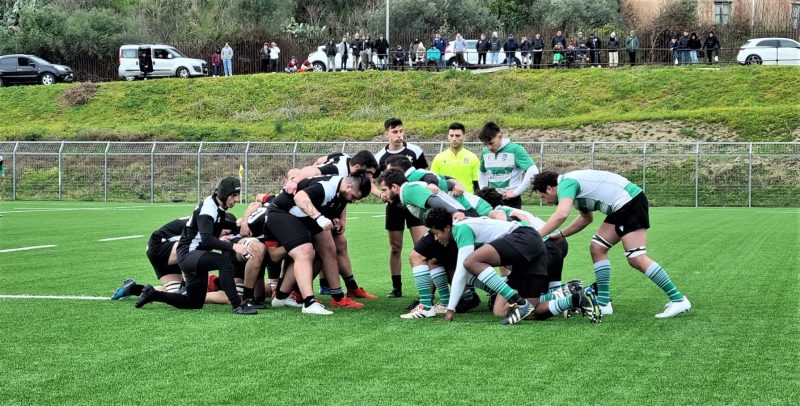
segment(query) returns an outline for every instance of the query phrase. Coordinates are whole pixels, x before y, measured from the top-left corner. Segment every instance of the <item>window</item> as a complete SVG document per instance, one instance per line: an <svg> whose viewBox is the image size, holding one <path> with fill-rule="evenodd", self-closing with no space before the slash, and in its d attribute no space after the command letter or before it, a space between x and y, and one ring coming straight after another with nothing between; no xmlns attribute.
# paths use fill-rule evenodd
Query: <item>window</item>
<svg viewBox="0 0 800 406"><path fill-rule="evenodd" d="M756 46L761 47L769 47L778 48L779 46L779 40L764 40L759 42Z"/></svg>
<svg viewBox="0 0 800 406"><path fill-rule="evenodd" d="M800 3L793 3L792 6L792 27L796 30L800 30Z"/></svg>
<svg viewBox="0 0 800 406"><path fill-rule="evenodd" d="M136 49L123 49L122 52L122 57L125 58L136 58L138 57Z"/></svg>
<svg viewBox="0 0 800 406"><path fill-rule="evenodd" d="M780 47L785 48L796 48L800 47L800 44L794 41L790 40L783 39L781 40L780 41Z"/></svg>
<svg viewBox="0 0 800 406"><path fill-rule="evenodd" d="M18 66L23 67L27 67L31 65L31 61L28 58L20 57L17 59Z"/></svg>
<svg viewBox="0 0 800 406"><path fill-rule="evenodd" d="M721 25L727 25L730 23L731 9L731 1L714 1L714 20L716 24Z"/></svg>

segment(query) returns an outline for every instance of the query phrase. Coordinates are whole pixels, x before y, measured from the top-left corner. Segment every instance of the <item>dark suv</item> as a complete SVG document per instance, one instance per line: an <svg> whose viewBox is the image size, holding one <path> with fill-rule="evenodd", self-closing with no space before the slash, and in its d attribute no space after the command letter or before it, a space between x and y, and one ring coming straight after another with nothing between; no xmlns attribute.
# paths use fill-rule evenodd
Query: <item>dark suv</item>
<svg viewBox="0 0 800 406"><path fill-rule="evenodd" d="M50 85L57 82L71 82L75 80L75 76L71 68L63 65L52 64L40 58L30 55L8 55L4 56L0 56L0 86L11 84L40 83L44 85Z"/></svg>

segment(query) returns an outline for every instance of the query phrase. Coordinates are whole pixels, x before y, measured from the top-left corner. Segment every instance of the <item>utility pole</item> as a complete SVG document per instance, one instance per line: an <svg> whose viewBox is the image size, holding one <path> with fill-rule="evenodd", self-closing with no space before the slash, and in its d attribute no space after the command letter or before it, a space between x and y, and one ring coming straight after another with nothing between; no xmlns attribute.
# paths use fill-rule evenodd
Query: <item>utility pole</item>
<svg viewBox="0 0 800 406"><path fill-rule="evenodd" d="M386 0L386 22L385 37L387 42L391 41L390 40L389 33L389 0Z"/></svg>

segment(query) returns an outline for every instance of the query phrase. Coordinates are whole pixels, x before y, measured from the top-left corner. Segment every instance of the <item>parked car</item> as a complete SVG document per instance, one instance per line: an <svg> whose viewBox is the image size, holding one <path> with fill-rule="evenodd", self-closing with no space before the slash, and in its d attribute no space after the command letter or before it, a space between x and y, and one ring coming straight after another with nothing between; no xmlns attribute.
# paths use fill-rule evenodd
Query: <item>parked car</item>
<svg viewBox="0 0 800 406"><path fill-rule="evenodd" d="M41 58L31 55L16 54L0 56L0 86L11 84L32 84L39 83L45 85L50 85L57 82L71 82L75 80L75 75L70 67L63 65L53 64Z"/></svg>
<svg viewBox="0 0 800 406"><path fill-rule="evenodd" d="M325 52L325 44L316 48L318 49L308 55L307 59L311 64L314 72L322 72L328 70L328 58ZM349 70L361 69L361 62L358 55L353 56L352 52L348 52L346 67ZM370 66L366 67L367 70L373 69L377 66L378 62L377 54L373 51L372 56L372 60ZM341 66L341 53L337 53L335 57L335 63L334 70L340 70Z"/></svg>
<svg viewBox="0 0 800 406"><path fill-rule="evenodd" d="M467 64L467 68L478 68L478 54L476 48L476 44L478 40L466 40L467 50L464 55L465 60ZM445 48L444 58L448 67L458 67L458 62L456 54L453 51L453 45L452 42ZM514 62L517 67L521 66L522 57L520 51L516 51L515 54ZM499 65L505 65L506 54L501 49L499 57L500 61ZM487 55L487 64L490 59L489 53Z"/></svg>
<svg viewBox="0 0 800 406"><path fill-rule="evenodd" d="M200 76L206 76L208 72L208 65L206 61L201 59L190 58L172 46L157 44L131 44L121 46L119 52L119 63L118 74L120 78L131 81L145 76L140 66L140 61L147 60L153 70L146 73L146 77L173 77L186 78Z"/></svg>
<svg viewBox="0 0 800 406"><path fill-rule="evenodd" d="M758 38L748 40L745 44L740 47L737 57L737 63L745 65L800 65L800 43L794 40L785 38Z"/></svg>

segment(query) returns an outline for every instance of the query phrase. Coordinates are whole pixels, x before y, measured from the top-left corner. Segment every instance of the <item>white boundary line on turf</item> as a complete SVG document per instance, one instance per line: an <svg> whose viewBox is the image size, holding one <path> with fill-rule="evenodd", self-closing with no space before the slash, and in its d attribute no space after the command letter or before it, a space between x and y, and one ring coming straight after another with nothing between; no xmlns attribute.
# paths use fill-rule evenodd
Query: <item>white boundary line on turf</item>
<svg viewBox="0 0 800 406"><path fill-rule="evenodd" d="M31 209L20 210L0 211L0 214L19 213L41 213L52 212L75 211L93 211L116 210L143 211L145 206L132 206L130 207L117 207L99 208L95 207L83 208L64 208L42 209L31 210Z"/></svg>
<svg viewBox="0 0 800 406"><path fill-rule="evenodd" d="M385 217L385 214L380 214L382 215L374 215L370 217L376 218Z"/></svg>
<svg viewBox="0 0 800 406"><path fill-rule="evenodd" d="M105 242L121 240L132 239L144 237L144 235L132 235L128 236L116 237L101 239L97 241L99 242Z"/></svg>
<svg viewBox="0 0 800 406"><path fill-rule="evenodd" d="M110 297L84 296L66 296L44 295L29 295L25 294L13 295L4 295L0 294L0 299L43 299L66 300L110 300Z"/></svg>
<svg viewBox="0 0 800 406"><path fill-rule="evenodd" d="M56 245L42 245L38 246L32 246L16 248L0 250L0 253L4 253L22 251L33 250L37 249L50 248L56 247Z"/></svg>

